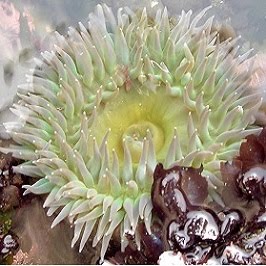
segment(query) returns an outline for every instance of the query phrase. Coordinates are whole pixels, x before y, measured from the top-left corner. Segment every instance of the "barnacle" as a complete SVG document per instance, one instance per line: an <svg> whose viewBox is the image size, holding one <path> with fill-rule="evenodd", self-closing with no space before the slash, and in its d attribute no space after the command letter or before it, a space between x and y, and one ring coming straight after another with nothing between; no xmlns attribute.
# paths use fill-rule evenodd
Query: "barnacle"
<svg viewBox="0 0 266 266"><path fill-rule="evenodd" d="M177 165L197 167L204 166L203 174L212 187L222 184L219 175L220 162L229 159L237 153L242 139L246 135L259 132L261 128L249 127L254 121L253 116L260 106L260 96L247 89L250 79L251 70L237 75L236 68L249 57L250 52L238 56L237 38L219 43L219 36L212 28L213 17L206 20L203 24L199 22L209 8L205 9L191 20L192 12L182 12L177 21L169 19L167 10L158 10L154 18L149 18L145 9L135 13L127 8L119 8L116 18L106 5L98 5L95 12L90 14L87 28L80 23L78 29L70 28L67 38L58 34L54 52L44 52L33 75L28 78L28 83L20 87L20 101L14 104L12 111L20 117L22 126L16 123L6 123L5 127L17 144L0 150L6 153L11 152L14 157L26 160L23 164L14 168L14 171L38 178L37 182L31 186L25 186L27 193L31 192L37 194L49 193L44 204L48 209L48 216L60 210L51 227L68 217L75 226L72 246L80 239L80 252L89 238L94 231L93 246L102 241L101 257L103 258L114 231L119 225L122 250L127 246L127 240L125 235L128 231L134 234L139 219L144 219L145 227L149 233L152 216L151 187L153 180L153 171L158 161L166 167Z"/></svg>

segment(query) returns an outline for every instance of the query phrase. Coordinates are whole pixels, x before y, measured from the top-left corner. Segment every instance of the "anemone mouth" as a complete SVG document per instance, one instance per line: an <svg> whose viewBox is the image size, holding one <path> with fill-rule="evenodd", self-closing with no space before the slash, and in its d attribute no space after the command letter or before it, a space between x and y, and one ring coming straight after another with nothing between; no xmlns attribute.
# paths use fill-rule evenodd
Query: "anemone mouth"
<svg viewBox="0 0 266 266"><path fill-rule="evenodd" d="M106 138L108 150L115 150L120 161L123 161L127 149L129 152L133 163L137 164L141 157L145 142L152 142L153 147L151 152L155 152L158 159L163 161L171 143L173 137L176 131L181 132L181 136L185 136L186 124L186 115L180 116L180 113L188 113L186 108L182 103L181 97L173 97L169 94L167 94L164 87L157 89L157 91L150 91L142 85L137 84L141 89L136 89L133 80L131 90L120 89L116 96L100 107L97 113L97 119L91 128L91 135L100 141Z"/></svg>
<svg viewBox="0 0 266 266"><path fill-rule="evenodd" d="M231 158L237 154L242 138L249 134L259 132L261 128L249 127L253 122L253 117L260 105L260 97L248 90L249 74L235 75L235 69L249 56L249 52L238 57L237 40L229 40L219 44L217 32L212 32L212 17L203 24L197 25L208 9L207 7L190 22L191 12L183 12L175 25L169 22L167 10L159 10L154 19L150 20L144 8L140 14L126 9L120 9L116 19L109 7L98 5L95 13L90 14L88 29L80 23L79 30L70 28L67 38L57 34L57 43L53 52L43 52L43 59L39 61L34 73L18 94L21 99L11 110L23 120L23 126L8 122L5 126L17 144L0 150L27 161L14 169L18 172L40 178L33 186L25 186L26 191L38 194L49 193L44 204L48 208L48 216L61 209L51 226L55 226L67 216L75 226L72 246L81 238L80 252L94 230L93 246L102 241L101 257L103 258L114 231L119 226L122 250L127 246L126 232L130 231L134 233L139 219L143 219L148 233L152 218L151 187L153 180L153 171L157 163L162 162L166 168L178 164L183 166L204 167L203 173L207 178L212 188L223 183L219 178L220 162Z"/></svg>

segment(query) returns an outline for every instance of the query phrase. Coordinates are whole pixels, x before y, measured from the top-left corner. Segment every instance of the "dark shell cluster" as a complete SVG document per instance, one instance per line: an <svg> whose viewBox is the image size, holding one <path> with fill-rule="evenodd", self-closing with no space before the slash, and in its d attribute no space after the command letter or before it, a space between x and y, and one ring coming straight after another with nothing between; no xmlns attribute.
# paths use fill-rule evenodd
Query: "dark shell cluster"
<svg viewBox="0 0 266 266"><path fill-rule="evenodd" d="M152 188L152 196L154 219L150 235L146 232L145 227L140 224L138 230L141 236L140 250L135 243L137 240L129 237L130 243L123 254L119 251L108 254L111 262L118 264L157 264L160 254L168 250L174 251L179 260L186 264L266 264L266 213L265 208L266 186L266 129L263 129L258 136L254 135L247 136L240 148L239 156L232 161L221 164L221 173L225 186L219 191L226 206L211 203L207 204L208 186L206 179L201 174L203 169L176 166L170 169L164 169L162 164L158 164L154 173L154 182Z"/></svg>
<svg viewBox="0 0 266 266"><path fill-rule="evenodd" d="M202 188L206 182L200 174L201 169L197 169L177 167L167 170L163 169L163 165L158 165L155 171L152 198L155 211L162 220L165 228L163 231L166 236L161 239L165 239L169 249L181 252L184 263L189 264L199 264L211 262L221 264L266 264L266 215L265 208L266 186L266 129L263 129L258 136L252 135L248 136L241 146L239 156L231 162L221 163L221 172L224 183L225 184L221 192L222 198L225 203L224 207L205 206L204 201L207 196ZM183 185L185 181L193 184L196 189L185 191ZM193 202L188 197L189 194L199 198ZM169 189L173 191L174 195L168 194Z"/></svg>
<svg viewBox="0 0 266 266"><path fill-rule="evenodd" d="M266 128L264 128L258 136L254 135L250 135L246 137L246 141L242 144L240 148L240 152L239 156L230 163L226 163L221 165L221 171L223 178L229 189L225 187L224 191L225 193L227 189L235 198L236 195L241 198L244 198L250 201L255 200L257 201L262 209L265 208L266 190Z"/></svg>
<svg viewBox="0 0 266 266"><path fill-rule="evenodd" d="M266 214L263 207L260 209L260 213L247 220L245 212L241 209L225 207L220 209L209 206L203 203L207 197L206 193L202 188L206 181L200 174L202 169L185 168L177 166L167 170L163 169L163 165L158 165L155 170L152 198L155 211L163 222L163 232L164 236L162 238L165 242L165 250L173 250L181 253L184 264L201 264L211 262L219 264L260 264L266 262L266 258L264 253L266 250ZM197 189L190 191L197 200L192 202L183 186L185 179L189 179ZM240 187L241 177L246 173L239 173L238 178L234 180L237 187L242 191ZM171 189L172 193L168 193Z"/></svg>

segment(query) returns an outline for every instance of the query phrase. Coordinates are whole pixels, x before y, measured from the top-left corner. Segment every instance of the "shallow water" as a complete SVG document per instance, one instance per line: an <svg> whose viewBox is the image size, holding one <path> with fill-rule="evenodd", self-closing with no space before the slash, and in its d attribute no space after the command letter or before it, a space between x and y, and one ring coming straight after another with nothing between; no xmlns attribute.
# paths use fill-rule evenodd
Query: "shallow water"
<svg viewBox="0 0 266 266"><path fill-rule="evenodd" d="M145 6L151 10L157 6L166 6L172 16L179 15L182 9L187 10L191 9L196 12L209 5L214 7L208 12L208 16L215 15L217 22L223 25L228 33L242 36L243 53L254 46L256 53L266 53L266 0L230 0L226 1L214 0L164 0L160 1L112 0L101 1L91 0L81 0L77 1L69 0L56 1L52 0L22 0L5 1L1 0L0 5L0 122L0 134L4 137L8 137L3 132L2 123L11 118L8 109L15 95L18 85L25 83L25 76L33 65L32 56L38 56L41 51L49 50L53 44L52 32L56 30L62 34L66 34L69 26L76 26L79 21L86 24L88 13L94 10L96 4L104 2L115 10L123 6L128 6L133 9ZM75 257L77 250L70 250L69 245L73 230L63 225L56 231L51 232L49 228L52 219L46 219L40 204L36 202L31 208L19 212L15 217L15 230L22 239L23 252L27 253L30 257L24 263L40 263L44 264L55 263L65 264L78 263L95 263L95 257L82 255L82 259ZM58 252L62 247L61 242L65 240L69 244L63 245L63 254ZM47 244L47 233L50 240ZM63 232L65 237L60 237Z"/></svg>

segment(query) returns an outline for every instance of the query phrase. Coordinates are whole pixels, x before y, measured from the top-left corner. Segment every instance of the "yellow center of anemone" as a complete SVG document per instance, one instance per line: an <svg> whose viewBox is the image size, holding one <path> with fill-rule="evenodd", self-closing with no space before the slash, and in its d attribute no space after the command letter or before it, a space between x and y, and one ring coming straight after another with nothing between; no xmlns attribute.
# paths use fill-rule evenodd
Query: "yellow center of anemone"
<svg viewBox="0 0 266 266"><path fill-rule="evenodd" d="M160 126L150 122L146 121L137 121L137 122L128 127L125 131L123 135L123 142L126 142L129 149L131 153L131 157L133 162L136 163L139 161L143 148L143 141L148 138L150 133L153 140L153 144L155 145L155 151L158 153L161 149L164 143L164 133Z"/></svg>
<svg viewBox="0 0 266 266"><path fill-rule="evenodd" d="M151 136L158 161L164 159L174 134L174 128L176 127L179 135L183 137L181 141L185 147L187 144L187 135L186 131L188 111L180 97L174 97L166 93L165 87L157 89L156 93L150 91L144 88L139 89L133 87L128 91L121 89L118 95L109 101L101 105L98 112L96 121L91 129L91 134L96 137L97 141L100 143L109 129L110 131L107 142L108 150L116 150L119 159L123 160L124 155L123 142L126 142L134 163L138 163L143 149L143 140Z"/></svg>

